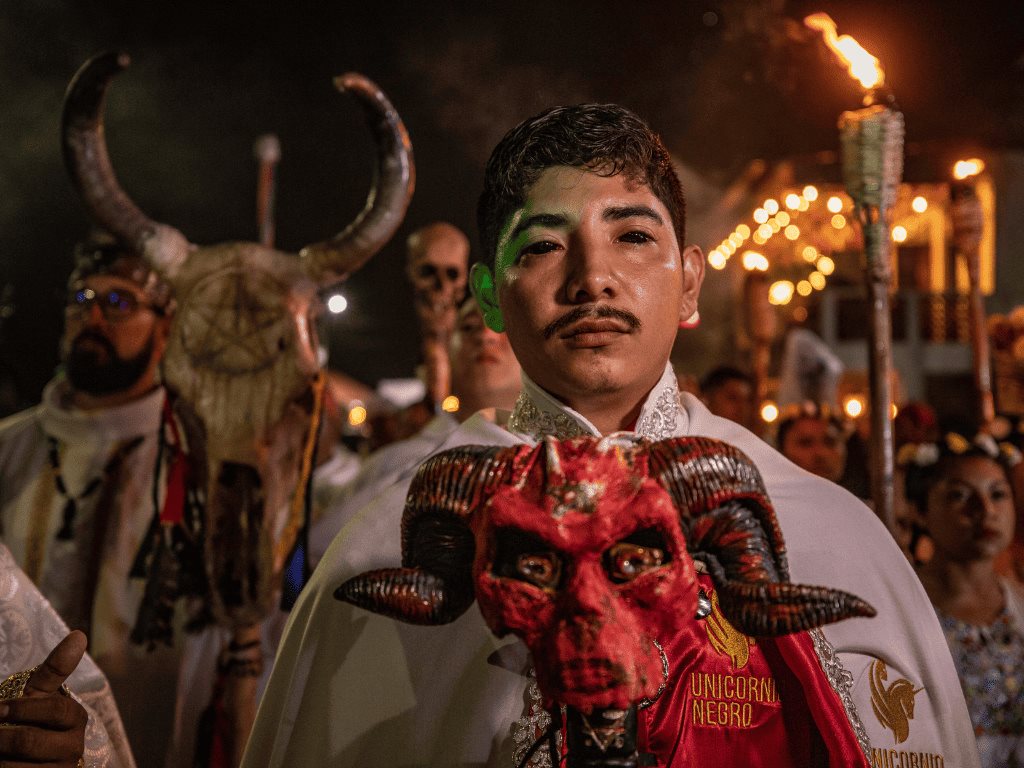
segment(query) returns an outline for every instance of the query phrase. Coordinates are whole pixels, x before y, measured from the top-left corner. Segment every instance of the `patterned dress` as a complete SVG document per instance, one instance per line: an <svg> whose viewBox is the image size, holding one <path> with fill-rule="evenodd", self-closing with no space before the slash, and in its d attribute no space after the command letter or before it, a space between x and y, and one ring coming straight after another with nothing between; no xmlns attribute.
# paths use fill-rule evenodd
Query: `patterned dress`
<svg viewBox="0 0 1024 768"><path fill-rule="evenodd" d="M958 672L976 734L983 768L1009 768L1024 767L1024 592L1004 581L1005 608L992 624L984 626L970 624L936 610Z"/></svg>

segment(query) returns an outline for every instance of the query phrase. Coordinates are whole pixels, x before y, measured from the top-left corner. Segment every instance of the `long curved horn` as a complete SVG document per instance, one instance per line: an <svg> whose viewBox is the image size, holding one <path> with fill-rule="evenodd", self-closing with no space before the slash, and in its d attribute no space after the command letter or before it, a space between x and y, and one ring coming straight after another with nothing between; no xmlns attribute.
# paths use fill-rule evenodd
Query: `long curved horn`
<svg viewBox="0 0 1024 768"><path fill-rule="evenodd" d="M357 73L348 73L335 78L336 87L355 96L365 108L367 122L377 144L377 164L372 185L364 207L355 220L340 233L329 240L307 246L300 251L306 273L317 282L326 286L343 280L361 267L387 243L402 222L414 189L415 173L411 143L401 118L379 87L367 78Z"/></svg>
<svg viewBox="0 0 1024 768"><path fill-rule="evenodd" d="M474 601L472 574L475 544L469 518L510 474L515 457L529 446L502 449L490 446L464 446L436 454L421 465L410 487L403 513L402 528L403 567L370 571L348 580L335 591L334 598L409 623L436 625L452 622L463 614Z"/></svg>
<svg viewBox="0 0 1024 768"><path fill-rule="evenodd" d="M651 444L649 460L652 474L670 495L679 510L690 554L705 563L715 584L723 614L739 631L752 636L774 636L817 627L847 618L876 615L872 606L854 595L838 590L790 583L781 529L757 468L738 448L710 438L678 438Z"/></svg>
<svg viewBox="0 0 1024 768"><path fill-rule="evenodd" d="M111 166L104 135L103 110L107 88L112 77L130 66L130 56L120 52L104 52L89 59L79 70L70 83L65 97L62 121L62 134L65 165L75 186L91 216L122 243L144 258L155 269L170 280L187 257L190 247L183 235L174 228L151 220L135 205L121 187Z"/></svg>

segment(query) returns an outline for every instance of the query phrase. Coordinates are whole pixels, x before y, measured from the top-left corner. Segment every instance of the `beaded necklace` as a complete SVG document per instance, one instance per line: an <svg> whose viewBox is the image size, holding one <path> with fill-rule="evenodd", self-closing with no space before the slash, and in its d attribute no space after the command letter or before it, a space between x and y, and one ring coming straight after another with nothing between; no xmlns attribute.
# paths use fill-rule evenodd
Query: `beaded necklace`
<svg viewBox="0 0 1024 768"><path fill-rule="evenodd" d="M61 472L58 440L51 436L47 436L49 461L53 476L56 489L65 499L62 515L62 524L57 534L57 539L64 541L72 540L74 536L74 526L79 504L94 493L102 484L104 475L102 474L90 480L81 493L76 496L71 495L68 491Z"/></svg>

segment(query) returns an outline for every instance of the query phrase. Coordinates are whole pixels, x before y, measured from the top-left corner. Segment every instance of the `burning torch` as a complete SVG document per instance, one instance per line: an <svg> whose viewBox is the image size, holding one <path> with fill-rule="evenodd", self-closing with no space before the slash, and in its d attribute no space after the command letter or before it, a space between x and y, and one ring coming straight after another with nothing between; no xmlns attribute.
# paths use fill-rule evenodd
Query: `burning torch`
<svg viewBox="0 0 1024 768"><path fill-rule="evenodd" d="M981 429L986 428L995 420L986 314L980 281L980 247L984 225L984 218L974 179L984 170L984 162L978 159L960 160L953 167L954 182L950 186L951 212L954 246L964 260L967 268L970 301L969 306L973 370L975 386L978 396L979 409L978 413Z"/></svg>
<svg viewBox="0 0 1024 768"><path fill-rule="evenodd" d="M821 32L827 45L847 67L850 75L860 83L865 92L863 109L841 113L839 124L845 186L854 203L863 233L865 253L865 278L870 307L869 358L872 478L872 496L877 514L890 531L894 531L893 460L892 425L890 411L892 400L892 341L889 294L892 282L892 255L889 235L890 216L902 175L904 120L888 90L883 89L884 75L878 60L848 35L837 36L835 23L827 14L819 13L806 17L805 25Z"/></svg>

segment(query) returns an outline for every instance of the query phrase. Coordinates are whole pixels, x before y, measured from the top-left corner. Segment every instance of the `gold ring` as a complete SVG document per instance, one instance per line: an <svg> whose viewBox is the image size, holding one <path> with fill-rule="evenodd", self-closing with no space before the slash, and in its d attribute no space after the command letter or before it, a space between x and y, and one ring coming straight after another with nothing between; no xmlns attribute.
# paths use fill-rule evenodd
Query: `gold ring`
<svg viewBox="0 0 1024 768"><path fill-rule="evenodd" d="M24 695L24 691L28 681L32 675L38 668L38 666L27 670L15 673L7 677L0 685L0 700L7 700L20 698Z"/></svg>

